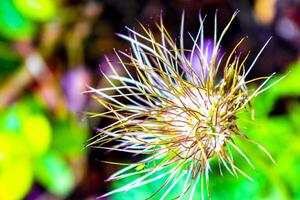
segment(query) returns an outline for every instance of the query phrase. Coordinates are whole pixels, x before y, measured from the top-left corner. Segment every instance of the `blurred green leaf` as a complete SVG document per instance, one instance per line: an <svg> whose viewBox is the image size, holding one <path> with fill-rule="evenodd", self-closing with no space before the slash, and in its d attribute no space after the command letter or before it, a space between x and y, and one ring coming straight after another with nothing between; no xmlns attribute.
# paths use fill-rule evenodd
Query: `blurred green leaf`
<svg viewBox="0 0 300 200"><path fill-rule="evenodd" d="M73 188L74 186L74 179L72 171L65 161L59 155L59 154L53 152L49 152L42 157L36 160L35 161L34 170L36 179L43 185L51 192L56 195L60 196L64 196L68 195Z"/></svg>
<svg viewBox="0 0 300 200"><path fill-rule="evenodd" d="M21 63L21 59L19 55L13 50L10 45L4 42L0 42L0 72L1 76L0 77L0 81L5 80L7 77L7 75L18 69Z"/></svg>
<svg viewBox="0 0 300 200"><path fill-rule="evenodd" d="M29 190L31 186L33 179L33 174L31 165L26 148L26 147L19 138L16 137L9 133L2 133L0 136L0 199L10 200L14 200L23 199L23 198Z"/></svg>
<svg viewBox="0 0 300 200"><path fill-rule="evenodd" d="M68 118L64 119L60 119L53 122L53 133L54 133L52 145L52 149L54 149L58 152L66 156L72 157L76 157L85 153L85 144L87 140L88 136L88 132L87 128L84 124L80 124L75 118L76 117L69 116Z"/></svg>
<svg viewBox="0 0 300 200"><path fill-rule="evenodd" d="M21 128L21 122L20 120L18 111L15 105L13 106L12 106L8 109L0 113L0 131L2 131L2 132L6 130L11 131L16 133L20 132Z"/></svg>
<svg viewBox="0 0 300 200"><path fill-rule="evenodd" d="M5 37L9 39L16 40L24 40L32 38L33 35L35 31L35 27L34 24L22 16L18 11L13 4L11 0L4 0L0 1L0 33Z"/></svg>
<svg viewBox="0 0 300 200"><path fill-rule="evenodd" d="M49 148L51 141L52 134L51 130L51 126L47 118L43 115L42 115L34 114L36 115L32 115L25 117L21 118L22 129L21 131L24 136L26 142L28 146L28 150L32 153L32 156L37 157L43 155Z"/></svg>
<svg viewBox="0 0 300 200"><path fill-rule="evenodd" d="M300 96L300 86L299 82L300 72L300 62L296 62L296 63L291 64L288 69L289 69L289 73L285 73L288 75L286 77L276 84L273 88L268 91L268 95L285 96ZM273 79L271 83L277 81L282 75L281 76L277 76Z"/></svg>
<svg viewBox="0 0 300 200"><path fill-rule="evenodd" d="M289 119L293 126L294 129L295 127L295 133L296 131L298 135L300 132L300 122L299 124L300 118L300 103L291 103L289 106L288 111Z"/></svg>
<svg viewBox="0 0 300 200"><path fill-rule="evenodd" d="M33 157L39 156L45 153L48 149L50 145L51 141L51 126L47 118L41 111L42 107L36 99L32 97L27 97L18 102L14 105L0 113L0 131L8 131L27 145L27 151L29 151Z"/></svg>
<svg viewBox="0 0 300 200"><path fill-rule="evenodd" d="M33 20L42 21L46 21L50 19L55 15L56 7L55 1L51 0L13 0L14 3L19 11L25 16L32 19Z"/></svg>

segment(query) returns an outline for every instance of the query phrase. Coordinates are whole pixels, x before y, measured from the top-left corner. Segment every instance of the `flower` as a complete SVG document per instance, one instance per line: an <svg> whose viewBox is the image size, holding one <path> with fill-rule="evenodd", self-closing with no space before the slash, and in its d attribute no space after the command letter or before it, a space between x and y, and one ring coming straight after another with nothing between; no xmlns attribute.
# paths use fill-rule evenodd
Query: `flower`
<svg viewBox="0 0 300 200"><path fill-rule="evenodd" d="M136 155L145 154L145 158L127 166L112 175L108 180L118 180L140 174L140 177L126 185L102 195L104 197L144 185L159 180L163 180L160 188L149 199L164 191L159 199L164 199L180 180L185 180L182 189L176 198L180 198L189 193L191 198L200 180L201 182L202 198L204 198L204 184L208 188L210 164L211 160L217 159L221 171L221 164L233 175L242 174L251 180L251 178L235 165L230 149L236 150L252 166L251 162L238 146L234 142L236 137L253 142L273 160L270 154L260 145L251 140L239 130L236 114L245 110L249 107L252 114L251 99L275 84L267 86L265 85L273 75L246 81L247 76L270 39L264 45L246 71L245 63L249 54L243 57L235 51L241 45L245 38L240 40L225 60L219 49L221 41L238 12L235 12L225 28L217 39L217 13L215 17L215 31L209 54L204 52L204 32L204 20L199 14L200 28L195 38L189 35L193 43L192 49L185 49L184 44L184 12L182 17L179 46L173 41L163 24L162 19L157 26L161 36L160 40L156 39L151 31L141 25L145 35L128 28L129 36L119 34L120 37L130 42L132 53L114 51L127 76L120 76L114 67L114 63L106 59L114 74L109 76L103 75L109 83L109 87L98 89L91 88L86 92L92 94L95 99L108 110L103 113L95 113L91 116L107 117L116 121L100 130L98 134L93 138L89 146L110 150L126 152ZM248 84L259 79L265 80L254 92L249 91ZM198 66L195 66L194 56L198 57ZM136 73L131 73L132 69ZM115 164L125 164L109 162Z"/></svg>

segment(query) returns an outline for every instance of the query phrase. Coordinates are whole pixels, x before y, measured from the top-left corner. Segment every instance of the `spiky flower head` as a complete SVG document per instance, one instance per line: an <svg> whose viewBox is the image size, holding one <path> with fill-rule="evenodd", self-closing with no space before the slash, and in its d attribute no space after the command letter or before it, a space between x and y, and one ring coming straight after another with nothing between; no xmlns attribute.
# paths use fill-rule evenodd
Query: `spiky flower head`
<svg viewBox="0 0 300 200"><path fill-rule="evenodd" d="M226 56L220 54L220 44L222 39L238 12L235 12L227 25L218 37L217 30L217 15L215 15L215 23L214 38L209 51L208 46L204 44L204 18L199 15L200 28L196 36L189 35L193 43L192 49L185 49L184 44L184 13L182 16L179 45L173 40L163 25L162 19L157 25L160 35L159 39L155 38L153 32L142 25L143 34L128 28L129 36L118 35L131 43L131 52L114 51L119 62L114 63L107 60L113 74L109 76L103 74L111 86L100 89L91 88L87 93L92 93L94 98L108 110L103 113L94 113L93 116L99 116L114 119L115 122L101 129L96 137L92 138L91 146L109 150L127 152L137 155L142 154L146 155L143 159L129 165L111 176L108 180L117 180L139 175L137 179L120 188L113 190L102 197L134 188L156 181L163 180L160 188L150 197L154 197L160 190L164 191L160 198L164 199L180 180L185 180L182 189L175 198L182 198L187 192L192 198L197 185L200 185L203 193L204 185L208 186L208 177L211 159L215 159L219 162L220 172L222 167L227 169L233 175L240 173L251 179L235 165L230 149L234 149L243 156L248 163L253 166L250 161L242 151L234 142L236 137L251 140L240 131L237 122L237 113L249 108L252 113L251 99L270 87L264 87L265 83L273 76L259 78L265 80L256 91L250 92L248 88L248 84L259 79L246 80L247 76L269 41L268 40L248 68L245 63L248 55L242 56L236 51L239 45L243 42L244 38L239 41L230 54ZM124 68L125 76L119 76L116 66ZM268 152L261 145L254 143L262 150L272 159ZM192 61L197 59L197 65ZM132 69L136 73L131 73Z"/></svg>

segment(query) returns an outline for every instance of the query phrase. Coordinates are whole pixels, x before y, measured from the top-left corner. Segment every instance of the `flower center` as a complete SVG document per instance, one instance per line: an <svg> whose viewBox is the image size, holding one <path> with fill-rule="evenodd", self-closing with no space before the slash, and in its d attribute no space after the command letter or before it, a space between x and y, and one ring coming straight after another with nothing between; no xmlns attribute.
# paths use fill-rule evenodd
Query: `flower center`
<svg viewBox="0 0 300 200"><path fill-rule="evenodd" d="M226 113L226 105L221 105L221 95L213 96L209 96L204 90L196 89L190 89L190 91L173 100L175 106L167 108L167 112L164 113L161 118L165 121L169 122L168 130L173 141L172 148L180 157L197 159L199 160L203 158L210 158L215 153L220 153L226 141L230 137L230 133L227 121L222 118L229 113ZM190 95L186 94L190 93Z"/></svg>

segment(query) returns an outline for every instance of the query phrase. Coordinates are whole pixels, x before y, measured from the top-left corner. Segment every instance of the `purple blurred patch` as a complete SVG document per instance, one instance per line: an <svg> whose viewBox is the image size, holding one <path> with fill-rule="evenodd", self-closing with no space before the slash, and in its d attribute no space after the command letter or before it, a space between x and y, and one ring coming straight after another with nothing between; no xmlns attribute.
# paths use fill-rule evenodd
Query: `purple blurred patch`
<svg viewBox="0 0 300 200"><path fill-rule="evenodd" d="M78 66L80 67L71 70L64 75L61 82L65 97L66 102L68 107L70 111L75 113L78 114L81 112L86 103L86 96L81 94L82 92L86 90L86 86L91 84L91 78L89 72L82 66Z"/></svg>
<svg viewBox="0 0 300 200"><path fill-rule="evenodd" d="M40 198L43 194L44 193L43 189L39 186L35 184L34 184L31 189L30 191L25 198L25 200L35 200L40 199Z"/></svg>
<svg viewBox="0 0 300 200"><path fill-rule="evenodd" d="M192 55L191 52L186 52L186 57L189 61L191 59L191 65L194 71L202 80L205 79L208 73L208 69L207 64L209 67L213 58L214 45L212 39L205 39L203 43L203 45L202 49L200 45L199 44L199 48L195 48L194 54ZM219 48L216 61L218 62L220 60L221 56L221 53ZM191 73L191 70L187 67L185 63L183 65L184 68L187 73ZM192 60L191 57L191 55L192 56ZM200 47L201 49L199 50ZM202 56L201 54L202 51Z"/></svg>

